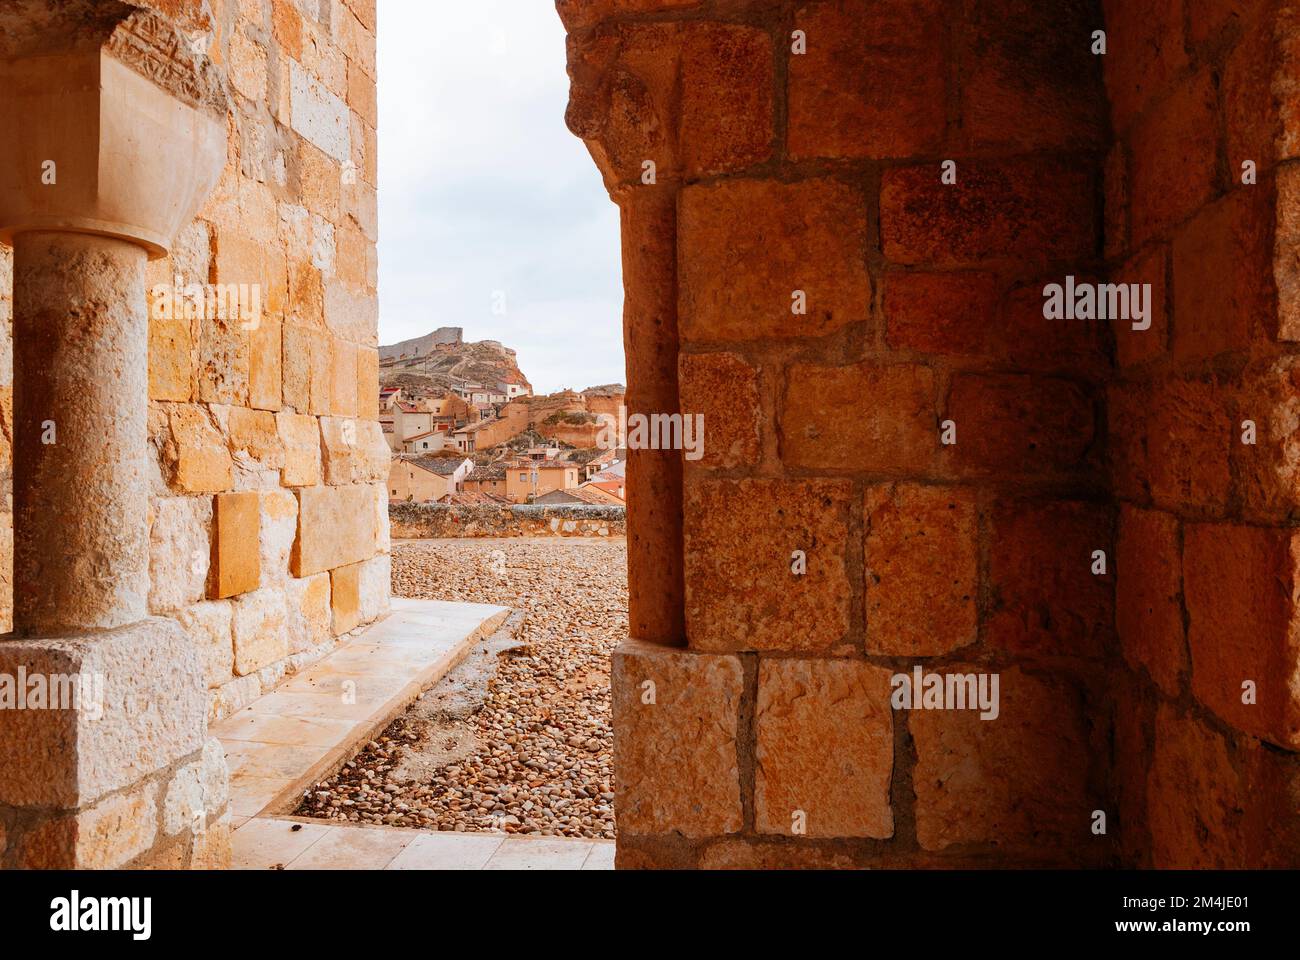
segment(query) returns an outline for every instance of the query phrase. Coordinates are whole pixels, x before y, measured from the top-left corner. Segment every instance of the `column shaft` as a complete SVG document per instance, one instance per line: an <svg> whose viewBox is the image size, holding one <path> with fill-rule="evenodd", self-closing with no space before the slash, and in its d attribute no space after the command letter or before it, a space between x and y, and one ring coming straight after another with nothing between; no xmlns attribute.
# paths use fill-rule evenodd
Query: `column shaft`
<svg viewBox="0 0 1300 960"><path fill-rule="evenodd" d="M147 379L148 323L144 289L145 249L133 243L88 234L36 232L17 235L14 254L14 631L28 635L54 635L124 625L146 617L148 588Z"/></svg>

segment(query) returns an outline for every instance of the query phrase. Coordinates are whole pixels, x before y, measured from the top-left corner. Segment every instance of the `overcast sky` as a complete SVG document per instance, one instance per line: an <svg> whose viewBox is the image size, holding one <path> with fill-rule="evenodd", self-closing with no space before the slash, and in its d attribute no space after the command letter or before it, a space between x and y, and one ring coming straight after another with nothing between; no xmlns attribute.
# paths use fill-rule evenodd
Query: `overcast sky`
<svg viewBox="0 0 1300 960"><path fill-rule="evenodd" d="M584 146L563 124L568 92L563 28L549 0L478 0L453 6L426 0L379 0L378 57L379 83L380 343L391 343L426 333L440 326L462 326L466 340L495 339L516 350L521 369L539 393L624 380L618 215ZM493 311L504 293L504 316Z"/></svg>

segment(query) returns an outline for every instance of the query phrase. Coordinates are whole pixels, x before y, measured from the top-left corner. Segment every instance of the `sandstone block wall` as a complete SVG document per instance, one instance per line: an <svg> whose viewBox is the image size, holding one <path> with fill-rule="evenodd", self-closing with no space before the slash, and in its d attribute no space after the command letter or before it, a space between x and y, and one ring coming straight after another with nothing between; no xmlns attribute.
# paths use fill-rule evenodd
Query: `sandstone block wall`
<svg viewBox="0 0 1300 960"><path fill-rule="evenodd" d="M150 612L180 621L207 664L208 709L214 719L244 705L285 674L328 650L336 636L359 623L355 610L331 611L330 572L353 564L386 565L388 451L377 422L377 127L374 1L339 0L188 1L154 5L196 39L226 71L232 100L227 167L216 190L165 259L150 262L149 437L152 459ZM10 396L11 250L0 246L0 316L6 331L0 363L0 477L9 478ZM261 314L222 315L184 308L189 292L225 284L259 286ZM9 629L10 497L7 488L0 528L2 627ZM386 608L387 581L362 577L379 596L357 601L369 611ZM172 314L155 293L174 300Z"/></svg>
<svg viewBox="0 0 1300 960"><path fill-rule="evenodd" d="M1150 282L1157 295L1151 331L1115 328L1117 372L1108 390L1111 481L1116 504L1116 621L1121 655L1110 683L1115 695L1115 782L1121 804L1125 859L1159 867L1243 867L1299 863L1295 785L1300 782L1300 700L1297 689L1294 523L1300 516L1300 460L1296 446L1300 389L1296 368L1294 220L1300 198L1293 173L1296 10L1290 3L1248 2L1225 5L1190 4L1190 18L1173 2L1140 12L1127 3L1105 4L1112 35L1132 37L1106 59L1114 143L1106 163L1106 256L1112 276Z"/></svg>
<svg viewBox="0 0 1300 960"><path fill-rule="evenodd" d="M614 689L620 866L1252 865L1299 861L1296 804L1293 510L1296 415L1284 293L1295 267L1276 233L1291 228L1287 188L1289 3L1005 1L558 0L569 34L570 128L585 141L623 215L629 410L702 412L711 428L703 461L632 451L628 487L631 642L615 654ZM1159 311L1148 332L1096 320L1044 320L1043 287L1066 279L1152 282ZM890 710L890 677L914 669L999 677L999 718L958 710ZM1259 706L1240 705L1240 678L1261 678ZM1247 409L1260 425L1254 447L1237 439ZM1240 186L1241 160L1256 159L1259 183ZM1095 30L1107 31L1107 54L1092 53ZM1259 830L1272 821L1275 846L1267 850Z"/></svg>

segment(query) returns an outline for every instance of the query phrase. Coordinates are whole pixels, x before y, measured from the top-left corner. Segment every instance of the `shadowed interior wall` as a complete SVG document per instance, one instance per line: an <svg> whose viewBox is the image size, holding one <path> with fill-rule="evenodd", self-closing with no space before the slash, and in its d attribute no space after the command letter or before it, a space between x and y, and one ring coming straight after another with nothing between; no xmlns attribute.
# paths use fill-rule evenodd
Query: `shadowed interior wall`
<svg viewBox="0 0 1300 960"><path fill-rule="evenodd" d="M666 404L674 385L646 389L638 356L676 354L680 411L706 415L705 459L683 465L680 489L664 463L635 457L628 472L633 635L614 661L620 867L1190 863L1225 854L1233 839L1203 840L1202 829L1297 815L1286 738L1232 736L1190 692L1162 695L1134 652L1183 640L1186 548L1223 532L1251 564L1225 563L1229 539L1207 541L1195 562L1216 619L1190 617L1192 646L1203 633L1209 671L1264 634L1274 700L1249 717L1289 716L1290 637L1289 454L1294 390L1274 360L1259 305L1272 263L1273 174L1255 104L1272 104L1275 6L1171 0L1150 16L1088 2L727 2L723 0L558 0L569 33L570 127L585 140L624 216L630 394ZM1141 334L1106 321L1043 319L1044 285L1127 276L1141 266L1157 297L1207 325L1202 347L1180 350L1163 319ZM1001 708L995 720L967 710L891 710L891 675L923 671L997 675ZM1213 378L1184 386L1183 357L1201 374L1226 343L1243 351L1235 366L1267 408L1273 430L1241 459L1232 410L1215 423L1209 413L1238 393ZM1223 463L1223 505L1249 506L1239 482L1255 477L1259 527L1186 531L1176 510L1204 521L1201 473L1212 465L1189 442L1212 431ZM646 497L681 520L682 632L668 629L680 598L672 580L635 582L637 566L674 570L675 525L645 526ZM1259 185L1232 187L1232 138L1246 136L1261 155ZM1128 467L1136 444L1177 495L1162 502ZM1181 236L1187 287L1169 300ZM1259 763L1256 781L1242 774L1243 750ZM1264 856L1259 845L1238 848L1235 863ZM1235 341L1220 318L1242 315ZM1106 30L1107 53L1092 52L1097 30Z"/></svg>

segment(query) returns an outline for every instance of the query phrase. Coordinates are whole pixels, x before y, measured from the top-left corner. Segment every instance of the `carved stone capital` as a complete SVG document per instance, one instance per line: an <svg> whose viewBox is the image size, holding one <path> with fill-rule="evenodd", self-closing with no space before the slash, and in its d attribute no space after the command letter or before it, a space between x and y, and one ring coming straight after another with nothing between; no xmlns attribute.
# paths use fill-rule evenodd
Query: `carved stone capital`
<svg viewBox="0 0 1300 960"><path fill-rule="evenodd" d="M0 137L5 155L0 162L0 239L11 244L18 233L42 230L94 233L141 244L153 259L166 255L177 233L190 221L217 182L226 161L228 95L221 71L174 24L156 12L114 4L118 19L113 21L97 7L56 25L64 28L63 43L45 33L40 42L0 45Z"/></svg>

